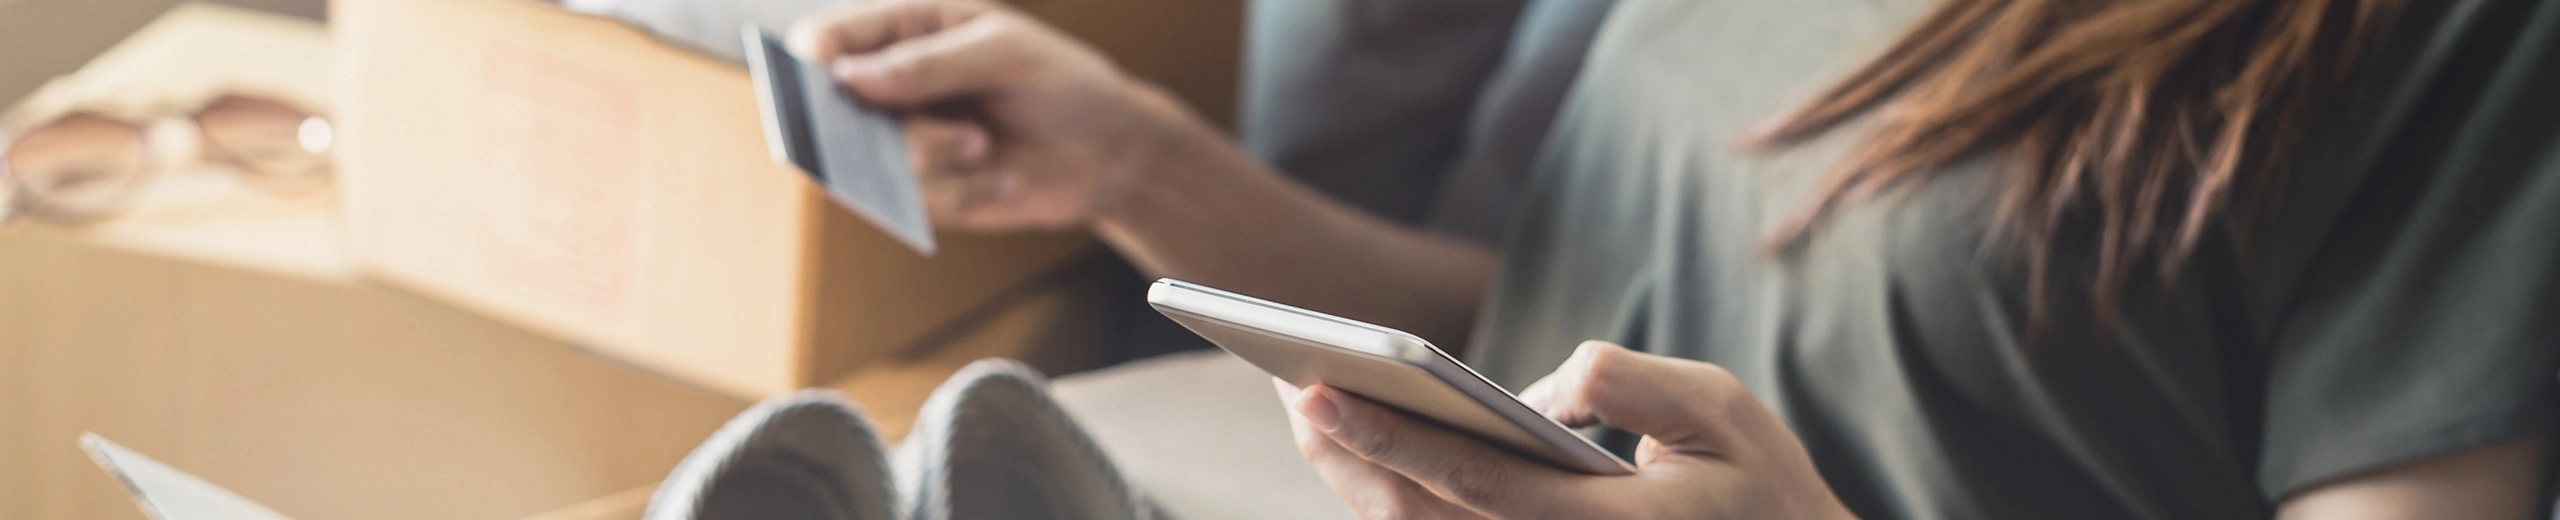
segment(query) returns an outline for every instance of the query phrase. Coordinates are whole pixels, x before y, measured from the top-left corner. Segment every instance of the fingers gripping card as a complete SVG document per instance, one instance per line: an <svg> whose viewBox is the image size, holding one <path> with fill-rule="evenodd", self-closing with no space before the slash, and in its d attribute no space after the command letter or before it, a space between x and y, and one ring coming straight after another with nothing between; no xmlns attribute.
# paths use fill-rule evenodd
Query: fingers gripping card
<svg viewBox="0 0 2560 520"><path fill-rule="evenodd" d="M755 86L770 148L776 160L797 167L824 188L830 198L920 253L930 257L937 248L914 170L908 158L903 130L894 116L857 101L820 68L791 56L771 33L750 25L742 30L748 63Z"/></svg>

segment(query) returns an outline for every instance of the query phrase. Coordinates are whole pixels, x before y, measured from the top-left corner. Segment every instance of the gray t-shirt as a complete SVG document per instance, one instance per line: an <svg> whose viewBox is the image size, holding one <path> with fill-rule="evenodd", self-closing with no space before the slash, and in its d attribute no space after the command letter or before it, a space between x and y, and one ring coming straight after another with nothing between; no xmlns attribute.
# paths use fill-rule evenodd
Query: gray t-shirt
<svg viewBox="0 0 2560 520"><path fill-rule="evenodd" d="M1544 137L1565 90L1571 85L1599 21L1616 0L1256 0L1250 4L1239 137L1254 154L1327 195L1388 219L1487 244L1499 244L1526 183L1529 160Z"/></svg>
<svg viewBox="0 0 2560 520"><path fill-rule="evenodd" d="M2086 294L2056 293L2047 312L2059 332L2043 343L2022 340L2028 298L2018 252L1989 231L1995 179L1979 164L1958 167L1897 197L1848 208L1795 255L1771 258L1759 248L1771 225L1803 200L1806 182L1829 166L1840 139L1773 155L1734 148L1738 134L1790 108L1878 50L1931 4L1853 0L1625 1L1609 17L1536 165L1522 220L1469 352L1471 364L1513 389L1553 369L1581 339L1613 339L1644 351L1716 362L1739 376L1802 437L1828 482L1855 511L1869 518L2266 518L2288 493L2391 463L2553 430L2560 407L2560 94L2560 2L2469 0L2412 2L2381 50L2306 140L2272 225L2244 248L2216 235L2158 301L2125 305L2112 330L2090 326ZM2056 265L2086 261L2063 253Z"/></svg>

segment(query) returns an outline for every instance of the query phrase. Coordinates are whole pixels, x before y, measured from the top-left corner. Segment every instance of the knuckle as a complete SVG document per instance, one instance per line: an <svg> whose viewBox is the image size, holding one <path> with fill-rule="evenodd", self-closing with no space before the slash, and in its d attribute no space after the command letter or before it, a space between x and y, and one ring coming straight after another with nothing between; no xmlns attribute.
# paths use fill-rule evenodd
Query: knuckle
<svg viewBox="0 0 2560 520"><path fill-rule="evenodd" d="M983 44L997 46L1001 48L1017 48L1028 43L1029 38L1040 28L1039 22L1030 18L1010 13L992 13L969 22L972 38Z"/></svg>
<svg viewBox="0 0 2560 520"><path fill-rule="evenodd" d="M1574 379L1578 384L1572 390L1573 396L1583 403L1606 402L1615 396L1624 385L1621 374L1627 361L1622 350L1588 347L1590 353L1586 357L1581 373Z"/></svg>
<svg viewBox="0 0 2560 520"><path fill-rule="evenodd" d="M1001 49L1007 49L1017 54L1034 52L1037 48L1046 46L1045 42L1040 41L1045 27L1039 22L1028 17L1008 15L993 17L988 21L993 26L990 33L986 37L989 43Z"/></svg>
<svg viewBox="0 0 2560 520"><path fill-rule="evenodd" d="M1402 435L1390 428L1357 428L1345 435L1347 448L1357 451L1365 458L1373 460L1393 460L1403 456L1405 449L1402 445Z"/></svg>
<svg viewBox="0 0 2560 520"><path fill-rule="evenodd" d="M1723 367L1710 363L1692 362L1696 377L1703 381L1710 383L1712 388L1721 389L1738 389L1742 384L1739 378Z"/></svg>
<svg viewBox="0 0 2560 520"><path fill-rule="evenodd" d="M1734 374L1720 366L1707 363L1695 363L1692 368L1693 377L1701 383L1698 387L1705 398L1721 401L1729 400L1746 393L1743 383Z"/></svg>
<svg viewBox="0 0 2560 520"><path fill-rule="evenodd" d="M879 68L879 76L891 85L908 85L921 79L930 77L940 68L938 60L926 55L896 47L892 47L890 58Z"/></svg>
<svg viewBox="0 0 2560 520"><path fill-rule="evenodd" d="M1034 27L1023 17L1013 15L1009 13L996 13L982 17L978 22L985 25L984 30L988 31L988 37L1003 40L1019 38L1021 34Z"/></svg>
<svg viewBox="0 0 2560 520"><path fill-rule="evenodd" d="M1604 342L1589 341L1582 344L1577 350L1576 356L1582 358L1581 375L1588 380L1607 379L1625 370L1631 352Z"/></svg>

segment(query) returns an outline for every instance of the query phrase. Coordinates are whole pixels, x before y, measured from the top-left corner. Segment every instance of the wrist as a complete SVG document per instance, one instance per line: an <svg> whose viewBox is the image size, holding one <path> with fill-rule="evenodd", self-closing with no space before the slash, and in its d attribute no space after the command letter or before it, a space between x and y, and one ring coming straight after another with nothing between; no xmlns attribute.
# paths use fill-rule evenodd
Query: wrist
<svg viewBox="0 0 2560 520"><path fill-rule="evenodd" d="M1124 224L1178 196L1180 178L1216 168L1208 163L1218 147L1224 146L1223 135L1192 112L1173 95L1150 82L1132 79L1125 90L1127 122L1114 129L1120 136L1103 157L1107 178L1096 194L1090 223L1098 229Z"/></svg>

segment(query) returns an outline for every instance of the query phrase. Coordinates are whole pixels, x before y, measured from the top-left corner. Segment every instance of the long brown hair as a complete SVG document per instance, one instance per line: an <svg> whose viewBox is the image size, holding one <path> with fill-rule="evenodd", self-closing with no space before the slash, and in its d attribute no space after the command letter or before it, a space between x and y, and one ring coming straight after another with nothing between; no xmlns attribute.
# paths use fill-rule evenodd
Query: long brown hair
<svg viewBox="0 0 2560 520"><path fill-rule="evenodd" d="M2073 233L2070 247L2088 248L2092 302L2100 320L2108 319L2131 279L2171 280L2216 223L2231 220L2247 229L2270 212L2287 170L2286 158L2330 93L2344 84L2399 2L2392 0L1947 0L1886 50L1802 107L1773 121L1743 145L1763 149L1800 144L1862 117L1873 126L1798 211L1775 230L1771 245L1780 250L1801 242L1839 208L1936 173L1982 152L2004 154L1998 222L2026 249L2034 320L2040 322L2059 232Z"/></svg>

